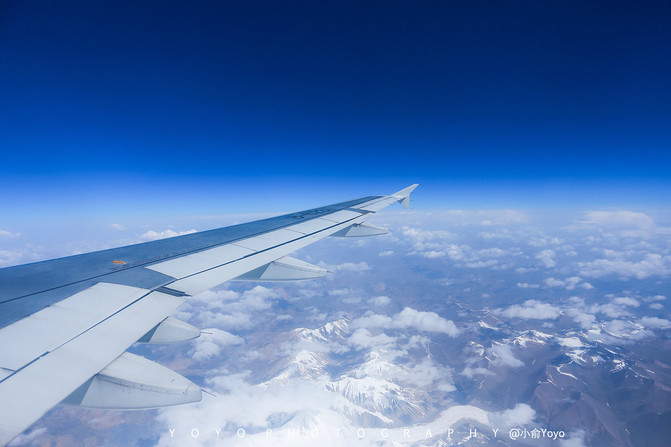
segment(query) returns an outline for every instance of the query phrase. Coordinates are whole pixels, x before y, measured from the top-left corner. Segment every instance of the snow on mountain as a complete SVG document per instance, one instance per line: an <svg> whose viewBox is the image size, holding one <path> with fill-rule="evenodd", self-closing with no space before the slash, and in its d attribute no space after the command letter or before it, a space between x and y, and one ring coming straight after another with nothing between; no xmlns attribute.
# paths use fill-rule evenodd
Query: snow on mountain
<svg viewBox="0 0 671 447"><path fill-rule="evenodd" d="M493 330L497 331L499 330L497 327L490 325L483 321L479 321L477 325L481 328Z"/></svg>
<svg viewBox="0 0 671 447"><path fill-rule="evenodd" d="M426 414L425 404L426 400L426 393L406 385L402 386L398 383L398 378L407 374L407 366L395 364L386 357L384 352L373 351L368 353L364 362L348 371L326 384L328 390L338 393L347 399L350 403L374 413L379 413L386 418L377 418L386 425L390 424L387 418L397 421L404 420L415 420L422 417ZM350 411L351 415L358 419L369 419L368 413L358 413Z"/></svg>
<svg viewBox="0 0 671 447"><path fill-rule="evenodd" d="M284 386L302 380L311 380L323 377L329 377L327 366L335 362L328 356L331 351L343 350L344 337L348 334L348 319L342 318L314 329L302 328L296 328L277 337L266 350L275 354L276 358L268 370L270 377L260 386Z"/></svg>
<svg viewBox="0 0 671 447"><path fill-rule="evenodd" d="M289 332L291 338L300 340L318 342L336 341L341 340L349 334L349 320L345 318L341 318L341 319L328 323L316 329L298 328Z"/></svg>
<svg viewBox="0 0 671 447"><path fill-rule="evenodd" d="M627 364L625 360L621 359L613 359L612 364L615 366L609 371L612 373L618 372L626 368Z"/></svg>
<svg viewBox="0 0 671 447"><path fill-rule="evenodd" d="M298 380L309 380L318 378L327 375L325 368L327 364L327 360L324 353L314 352L306 350L300 350L287 359L284 368L277 374L269 380L261 384L263 386L283 386L293 383Z"/></svg>
<svg viewBox="0 0 671 447"><path fill-rule="evenodd" d="M355 378L346 376L326 384L327 389L339 393L350 402L369 411L391 417L397 420L408 417L415 419L425 415L422 407L423 393L416 390L408 389L388 380L372 377Z"/></svg>
<svg viewBox="0 0 671 447"><path fill-rule="evenodd" d="M330 404L330 408L335 411L344 416L348 421L352 425L367 427L382 427L393 426L395 421L391 418L374 409L370 409L351 401L344 395L340 393L334 388L332 383L326 384L326 389L333 392L334 398Z"/></svg>
<svg viewBox="0 0 671 447"><path fill-rule="evenodd" d="M556 337L557 342L562 346L572 348L579 348L585 346L580 340L579 338L575 337L568 337L564 338L560 337Z"/></svg>
<svg viewBox="0 0 671 447"><path fill-rule="evenodd" d="M549 334L534 330L528 330L516 337L510 343L519 346L526 347L528 343L542 344L546 343L554 337Z"/></svg>

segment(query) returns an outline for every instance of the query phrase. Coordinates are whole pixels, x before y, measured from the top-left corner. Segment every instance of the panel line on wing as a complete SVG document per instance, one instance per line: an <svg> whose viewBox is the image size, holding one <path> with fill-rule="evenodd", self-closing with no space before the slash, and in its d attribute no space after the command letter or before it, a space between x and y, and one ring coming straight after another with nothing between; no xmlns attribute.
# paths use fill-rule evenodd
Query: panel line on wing
<svg viewBox="0 0 671 447"><path fill-rule="evenodd" d="M199 274L244 260L253 256L264 253L270 250L278 248L288 244L294 243L303 239L313 237L320 233L348 223L361 217L361 214L344 221L339 222L335 224L309 234L304 235L288 241L272 246L267 247L233 260L209 267L203 270L191 273L177 279L174 282L180 281ZM226 244L238 247L241 246L236 243Z"/></svg>
<svg viewBox="0 0 671 447"><path fill-rule="evenodd" d="M44 309L20 321L0 329L0 366L18 371L42 356L54 351L91 329L144 298L151 290L108 283L98 283L96 285ZM12 340L24 340L23 344L15 344ZM41 333L44 337L36 337Z"/></svg>
<svg viewBox="0 0 671 447"><path fill-rule="evenodd" d="M137 261L123 265L118 266L119 268L79 280L73 281L19 296L0 301L0 304L5 304L42 293L60 289L80 283L106 277L106 276L140 267L148 267L157 262L164 262L229 244L238 241L261 235L296 225L302 223L306 223L352 207L351 202L359 202L356 206L364 205L385 196L370 196L362 198L323 207L275 217L267 220L294 217L301 218L307 216L314 216L304 222L291 222L240 237L229 240L225 242L200 246L194 249L170 253L160 257ZM337 208L338 205L347 205L345 208ZM326 211L330 211L322 214L320 211ZM165 284L168 284L173 281L169 281Z"/></svg>
<svg viewBox="0 0 671 447"><path fill-rule="evenodd" d="M0 402L11 402L11 405L0 406L0 445L8 442L79 386L102 369L121 354L146 331L146 326L156 325L183 303L186 299L153 292L142 298L96 325L94 330L88 330L57 349L37 359L19 374L14 374L0 384Z"/></svg>
<svg viewBox="0 0 671 447"><path fill-rule="evenodd" d="M114 284L104 283L100 283L95 286L84 291L80 294L80 298L91 293L90 291L98 286L103 287L117 287L141 290L146 293L110 314L107 317L92 324L89 323L88 327L82 330L74 335L70 334L69 338L65 339L61 338L61 342L40 356L34 357L27 363L22 365L12 374L4 378L1 382L15 374L45 355L57 349L106 321L139 301L153 291L150 290L133 288L129 286L121 286ZM243 260L250 257L267 252L270 250L275 250L283 246L308 238L312 238L318 234L333 228L347 224L356 219L361 217L361 214L351 217L349 213L350 218L328 226L312 233L303 235L299 232L294 233L301 235L296 238L288 240L284 240L284 242L264 248L260 248L253 252L236 259L187 275L179 279L184 279ZM163 286L155 290L176 297L184 297L189 295L183 291ZM53 313L54 309L49 307L32 316L40 314L40 312ZM0 329L0 334L10 328L15 325L11 325L7 327ZM69 303L72 297L60 303ZM31 321L29 316L29 318L18 323L25 321ZM24 352L24 358L26 354L29 356L28 352ZM327 220L329 219L316 218L322 220ZM0 366L7 367L4 363ZM230 245L240 246L234 243ZM256 236L246 239L252 239ZM40 323L38 321L34 323ZM4 346L10 346L6 344ZM4 359L0 358L0 361Z"/></svg>

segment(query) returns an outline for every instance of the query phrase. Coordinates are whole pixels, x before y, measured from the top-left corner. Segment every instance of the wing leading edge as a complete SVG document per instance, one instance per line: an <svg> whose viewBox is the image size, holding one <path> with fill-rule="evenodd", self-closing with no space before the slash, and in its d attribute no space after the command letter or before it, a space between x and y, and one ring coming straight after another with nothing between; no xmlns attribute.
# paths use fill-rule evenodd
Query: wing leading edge
<svg viewBox="0 0 671 447"><path fill-rule="evenodd" d="M149 360L124 352L135 342L169 342L187 340L199 335L197 328L169 316L188 298L229 280L287 280L306 279L324 276L324 270L286 255L328 236L367 236L385 233L384 229L364 224L366 216L397 202L408 208L410 194L418 185L413 185L389 196L372 196L259 221L135 245L25 265L0 269L0 403L0 445L6 444L59 403L95 408L122 409L152 408L201 400L200 388L178 374Z"/></svg>

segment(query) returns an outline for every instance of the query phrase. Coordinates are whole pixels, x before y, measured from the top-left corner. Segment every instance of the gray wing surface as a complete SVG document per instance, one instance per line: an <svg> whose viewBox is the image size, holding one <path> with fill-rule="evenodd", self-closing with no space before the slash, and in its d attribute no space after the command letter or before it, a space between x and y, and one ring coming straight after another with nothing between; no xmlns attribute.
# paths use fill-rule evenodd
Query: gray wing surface
<svg viewBox="0 0 671 447"><path fill-rule="evenodd" d="M385 233L383 229L362 223L368 215L398 201L407 208L410 194L417 184L391 195L372 196L253 222L166 239L41 262L0 269L0 445L5 445L58 403L105 409L142 409L193 402L201 400L201 389L180 375L156 363L125 351L136 342L162 343L189 340L200 335L199 329L169 316L192 296L232 279L279 281L316 278L327 273L322 269L286 255L328 236L366 236Z"/></svg>

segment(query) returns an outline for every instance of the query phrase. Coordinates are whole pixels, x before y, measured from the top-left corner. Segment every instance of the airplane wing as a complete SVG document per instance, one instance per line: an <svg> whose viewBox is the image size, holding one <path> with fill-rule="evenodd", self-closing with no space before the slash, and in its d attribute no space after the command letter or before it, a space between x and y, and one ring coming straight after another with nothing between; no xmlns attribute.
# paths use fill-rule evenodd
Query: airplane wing
<svg viewBox="0 0 671 447"><path fill-rule="evenodd" d="M413 185L392 195L367 197L263 220L160 240L46 261L0 269L0 445L5 445L58 403L105 409L142 409L200 401L202 395L199 387L166 367L125 351L136 342L161 343L187 340L200 336L200 330L169 315L192 296L232 279L268 281L299 280L325 276L325 270L286 255L328 236L350 237L383 234L386 230L363 223L368 215L397 202L408 208L410 194L418 185Z"/></svg>

